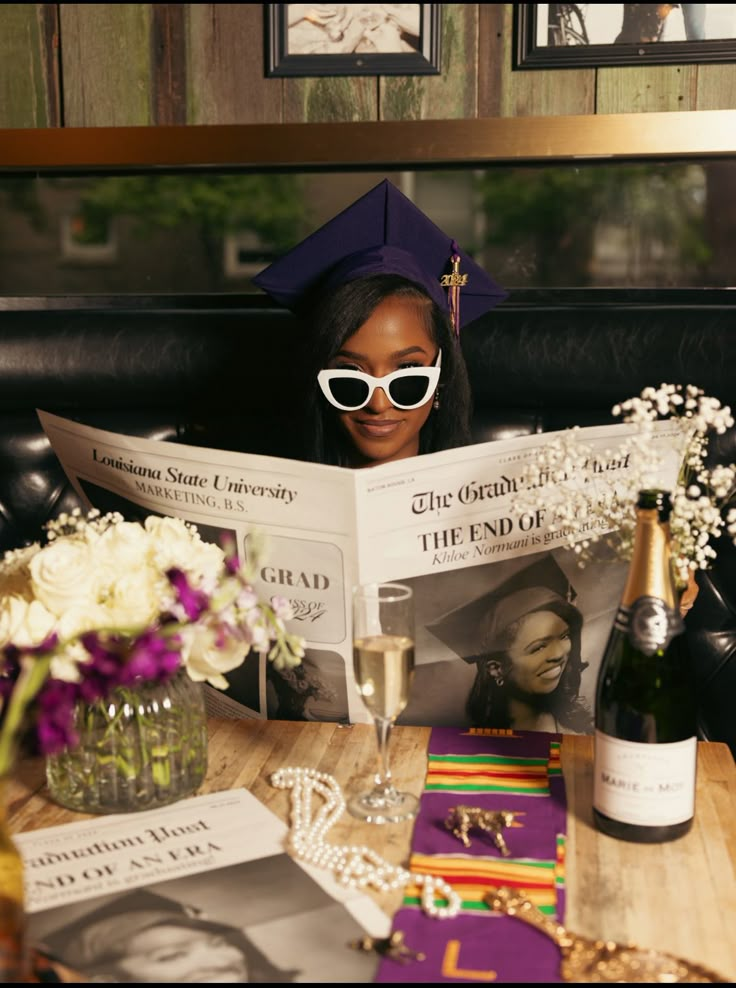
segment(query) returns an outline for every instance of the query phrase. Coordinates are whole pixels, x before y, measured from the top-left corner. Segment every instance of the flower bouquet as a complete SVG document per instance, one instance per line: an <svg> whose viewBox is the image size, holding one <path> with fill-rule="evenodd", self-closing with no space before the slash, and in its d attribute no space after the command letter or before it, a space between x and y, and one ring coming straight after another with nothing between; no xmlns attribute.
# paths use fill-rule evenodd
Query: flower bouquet
<svg viewBox="0 0 736 988"><path fill-rule="evenodd" d="M227 689L226 674L242 664L251 651L264 654L281 670L299 665L304 652L302 639L288 632L284 623L292 616L289 602L281 596L262 601L251 586L263 545L257 541L249 565L242 564L231 546L204 542L195 526L173 517L148 516L142 523L127 521L119 514L75 511L47 524L45 542L5 553L0 566L0 778L10 772L21 739L46 756L51 794L66 806L96 812L164 805L197 788L206 770L206 722L200 682Z"/></svg>
<svg viewBox="0 0 736 988"><path fill-rule="evenodd" d="M532 509L546 512L550 531L564 534L565 543L578 555L580 566L589 561L594 543L604 541L620 559L630 559L636 520L634 509L639 490L658 485L657 478L662 462L655 438L655 422L669 420L683 458L672 496L670 527L677 586L681 592L693 581L695 570L707 568L716 556L715 541L726 532L736 542L736 511L733 507L736 473L734 465L709 465L709 445L712 435L720 435L735 424L730 409L692 385L661 384L659 388L647 387L640 394L613 407L611 414L636 428L618 447L604 451L605 459L628 464L615 485L601 491L594 479L595 451L579 438L579 429L573 428L549 441L524 477L525 492L515 506L520 513Z"/></svg>

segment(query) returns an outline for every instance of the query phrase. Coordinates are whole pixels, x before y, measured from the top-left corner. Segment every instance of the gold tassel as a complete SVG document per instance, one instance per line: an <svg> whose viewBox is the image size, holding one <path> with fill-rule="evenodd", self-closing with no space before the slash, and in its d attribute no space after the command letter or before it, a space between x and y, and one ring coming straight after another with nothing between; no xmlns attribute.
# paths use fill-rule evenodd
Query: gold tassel
<svg viewBox="0 0 736 988"><path fill-rule="evenodd" d="M460 289L468 283L468 275L460 272L459 267L461 259L457 243L453 240L451 246L451 252L452 273L442 276L441 285L448 288L448 300L451 319L455 333L459 338L460 326Z"/></svg>

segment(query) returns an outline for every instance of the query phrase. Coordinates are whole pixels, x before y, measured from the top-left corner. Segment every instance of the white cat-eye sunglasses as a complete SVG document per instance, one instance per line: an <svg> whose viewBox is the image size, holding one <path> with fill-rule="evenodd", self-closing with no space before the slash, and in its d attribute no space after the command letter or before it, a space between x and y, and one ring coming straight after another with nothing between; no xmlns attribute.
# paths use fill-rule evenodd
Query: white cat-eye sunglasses
<svg viewBox="0 0 736 988"><path fill-rule="evenodd" d="M361 409L369 403L376 388L381 387L394 406L403 410L411 410L419 407L429 400L438 385L441 368L441 350L439 350L434 365L426 367L413 367L401 369L379 378L352 369L327 369L318 373L318 382L324 395L333 406L344 411L353 411Z"/></svg>

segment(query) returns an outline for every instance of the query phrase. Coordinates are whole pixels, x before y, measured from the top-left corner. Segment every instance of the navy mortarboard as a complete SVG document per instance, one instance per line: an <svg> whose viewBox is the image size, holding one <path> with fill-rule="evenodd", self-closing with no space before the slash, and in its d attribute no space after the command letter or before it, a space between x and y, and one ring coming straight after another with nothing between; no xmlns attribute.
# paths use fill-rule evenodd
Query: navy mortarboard
<svg viewBox="0 0 736 988"><path fill-rule="evenodd" d="M485 271L388 180L384 180L255 277L253 282L279 303L299 314L312 303L316 293L323 294L359 277L382 273L397 274L421 285L440 306L449 311L456 332L503 300L507 294Z"/></svg>

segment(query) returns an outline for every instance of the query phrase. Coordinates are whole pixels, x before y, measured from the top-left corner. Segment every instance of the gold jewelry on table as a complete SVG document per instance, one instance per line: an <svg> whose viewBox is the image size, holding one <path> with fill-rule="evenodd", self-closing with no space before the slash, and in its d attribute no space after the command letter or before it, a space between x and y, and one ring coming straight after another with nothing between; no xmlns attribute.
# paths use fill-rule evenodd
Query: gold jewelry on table
<svg viewBox="0 0 736 988"><path fill-rule="evenodd" d="M588 938L571 932L555 920L545 915L521 891L499 886L484 895L484 900L494 911L517 917L550 937L558 946L562 955L560 969L563 980L572 982L665 983L695 982L700 983L731 983L727 980L706 967L658 950L642 948L634 944L622 944L614 941Z"/></svg>
<svg viewBox="0 0 736 988"><path fill-rule="evenodd" d="M502 855L508 857L511 853L507 845L502 830L511 826L518 815L524 815L521 811L500 810L496 811L460 804L449 809L445 823L445 827L453 833L463 844L467 849L472 845L468 835L471 828L477 828L492 835L493 842Z"/></svg>
<svg viewBox="0 0 736 988"><path fill-rule="evenodd" d="M405 935L403 931L395 930L388 938L376 938L366 935L357 940L350 941L348 945L353 949L369 952L374 951L381 956L404 963L412 961L422 961L426 959L426 955L422 952L413 950L405 944Z"/></svg>

